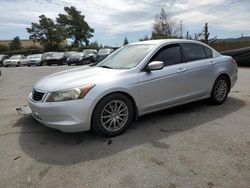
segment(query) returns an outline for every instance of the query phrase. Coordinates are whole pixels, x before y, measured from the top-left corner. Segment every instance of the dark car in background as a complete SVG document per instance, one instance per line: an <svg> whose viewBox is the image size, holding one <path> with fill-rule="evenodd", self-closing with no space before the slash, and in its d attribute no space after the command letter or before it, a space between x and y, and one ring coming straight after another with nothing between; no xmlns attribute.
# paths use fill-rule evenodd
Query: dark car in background
<svg viewBox="0 0 250 188"><path fill-rule="evenodd" d="M74 54L79 52L76 51L66 51L68 52L64 52L64 56L69 57L70 57Z"/></svg>
<svg viewBox="0 0 250 188"><path fill-rule="evenodd" d="M77 52L71 55L71 56L67 58L67 64L69 65L76 64L77 65L84 64L84 57L82 52Z"/></svg>
<svg viewBox="0 0 250 188"><path fill-rule="evenodd" d="M41 66L42 64L42 58L43 54L35 54L27 56L27 66Z"/></svg>
<svg viewBox="0 0 250 188"><path fill-rule="evenodd" d="M98 56L97 50L93 49L86 49L82 51L83 55L83 58L86 63L96 62L95 61L97 60L97 56Z"/></svg>
<svg viewBox="0 0 250 188"><path fill-rule="evenodd" d="M66 63L67 56L64 55L64 52L56 52L58 53L54 53L47 57L47 65L49 66L53 64L62 65Z"/></svg>
<svg viewBox="0 0 250 188"><path fill-rule="evenodd" d="M42 65L47 65L47 58L53 54L55 53L59 53L57 52L45 52L42 56L41 66Z"/></svg>
<svg viewBox="0 0 250 188"><path fill-rule="evenodd" d="M112 48L103 48L98 51L97 62L100 62L102 60L114 51Z"/></svg>
<svg viewBox="0 0 250 188"><path fill-rule="evenodd" d="M5 60L9 58L9 56L4 54L0 54L0 67L3 66L4 59Z"/></svg>

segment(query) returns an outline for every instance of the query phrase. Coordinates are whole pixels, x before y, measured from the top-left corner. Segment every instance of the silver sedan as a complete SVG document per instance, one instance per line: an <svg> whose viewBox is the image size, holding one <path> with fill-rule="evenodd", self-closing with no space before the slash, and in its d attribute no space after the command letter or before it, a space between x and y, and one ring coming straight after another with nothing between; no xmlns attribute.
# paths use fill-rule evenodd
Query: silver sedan
<svg viewBox="0 0 250 188"><path fill-rule="evenodd" d="M87 66L57 73L46 77L36 83L29 97L29 105L32 111L33 117L48 127L58 129L64 132L73 132L86 131L92 129L101 135L108 137L116 136L124 132L134 119L140 116L153 112L194 101L208 98L212 104L222 104L226 99L230 90L234 85L237 79L238 70L236 61L232 58L228 56L223 56L209 46L199 42L187 40L171 39L173 40L155 40L133 43L125 46L117 50L95 66Z"/></svg>

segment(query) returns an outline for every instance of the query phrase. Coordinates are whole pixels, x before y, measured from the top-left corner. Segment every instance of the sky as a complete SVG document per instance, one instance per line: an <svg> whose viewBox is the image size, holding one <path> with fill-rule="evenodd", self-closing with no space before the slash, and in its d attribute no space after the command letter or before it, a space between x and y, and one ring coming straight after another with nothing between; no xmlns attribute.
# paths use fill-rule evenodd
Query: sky
<svg viewBox="0 0 250 188"><path fill-rule="evenodd" d="M210 37L227 38L239 38L242 34L250 37L250 4L249 0L164 0L107 0L103 1L97 0L0 0L0 40L11 39L18 35L21 39L28 39L29 35L25 28L30 27L32 22L38 22L38 18L42 13L51 18L55 19L59 13L64 13L63 7L68 6L75 6L85 17L85 19L91 27L95 29L94 36L90 41L97 41L103 45L118 46L122 45L125 37L131 42L135 42L146 35L151 36L152 28L156 13L157 15L163 7L172 19L178 22L182 21L183 25L183 30L184 36L187 30L192 35L195 33L202 31L205 23L208 22Z"/></svg>

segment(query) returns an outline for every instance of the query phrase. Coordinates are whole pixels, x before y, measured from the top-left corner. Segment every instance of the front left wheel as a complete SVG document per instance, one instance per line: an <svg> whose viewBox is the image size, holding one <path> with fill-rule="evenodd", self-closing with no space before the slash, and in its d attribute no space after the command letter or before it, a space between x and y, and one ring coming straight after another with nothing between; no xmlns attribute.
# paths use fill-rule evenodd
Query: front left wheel
<svg viewBox="0 0 250 188"><path fill-rule="evenodd" d="M127 128L131 123L133 119L133 106L129 98L122 94L118 93L114 93L107 96L102 99L97 105L94 110L92 118L92 127L96 133L102 136L108 137L112 137L117 136L121 134L126 131Z"/></svg>

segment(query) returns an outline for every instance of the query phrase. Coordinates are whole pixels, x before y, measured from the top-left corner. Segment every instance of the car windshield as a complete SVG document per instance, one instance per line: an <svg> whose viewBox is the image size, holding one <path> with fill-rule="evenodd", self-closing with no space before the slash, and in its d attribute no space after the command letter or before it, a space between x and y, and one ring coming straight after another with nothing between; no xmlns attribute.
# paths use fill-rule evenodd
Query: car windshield
<svg viewBox="0 0 250 188"><path fill-rule="evenodd" d="M34 54L36 55L31 55L27 56L27 59L38 59L42 57L42 54Z"/></svg>
<svg viewBox="0 0 250 188"><path fill-rule="evenodd" d="M100 48L99 53L108 53L112 51L111 49L101 49Z"/></svg>
<svg viewBox="0 0 250 188"><path fill-rule="evenodd" d="M64 55L64 53L54 53L50 56L53 57L63 57Z"/></svg>
<svg viewBox="0 0 250 188"><path fill-rule="evenodd" d="M93 54L95 52L92 50L83 50L83 55Z"/></svg>
<svg viewBox="0 0 250 188"><path fill-rule="evenodd" d="M82 57L83 55L83 53L79 52L81 53L76 53L72 54L71 58L72 57Z"/></svg>
<svg viewBox="0 0 250 188"><path fill-rule="evenodd" d="M144 45L129 45L124 47L108 56L98 64L97 65L98 67L102 67L116 69L130 69L136 67L145 57L153 47L155 45L148 45L142 44Z"/></svg>
<svg viewBox="0 0 250 188"><path fill-rule="evenodd" d="M21 57L21 55L13 55L15 56L11 56L10 59L20 59Z"/></svg>

